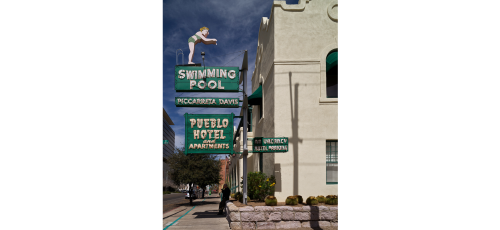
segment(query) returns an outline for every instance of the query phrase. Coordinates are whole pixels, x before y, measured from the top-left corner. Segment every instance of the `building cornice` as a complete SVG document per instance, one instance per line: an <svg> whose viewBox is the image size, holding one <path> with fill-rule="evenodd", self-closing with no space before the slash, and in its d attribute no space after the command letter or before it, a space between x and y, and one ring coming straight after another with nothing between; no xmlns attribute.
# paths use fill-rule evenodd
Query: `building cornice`
<svg viewBox="0 0 500 230"><path fill-rule="evenodd" d="M171 119L167 113L166 112L164 108L163 110L163 117L167 122L169 125L174 125L173 121Z"/></svg>

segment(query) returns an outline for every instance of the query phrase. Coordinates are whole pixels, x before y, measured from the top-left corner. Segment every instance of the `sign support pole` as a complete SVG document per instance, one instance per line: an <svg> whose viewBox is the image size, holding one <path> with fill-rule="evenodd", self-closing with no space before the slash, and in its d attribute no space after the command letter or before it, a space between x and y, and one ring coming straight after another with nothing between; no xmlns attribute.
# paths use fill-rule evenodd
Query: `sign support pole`
<svg viewBox="0 0 500 230"><path fill-rule="evenodd" d="M247 134L248 127L247 117L248 105L246 89L247 79L248 61L248 57L247 50L245 50L244 57L242 65L243 83L243 99L244 101L242 109L243 113L243 169L243 202L246 206L247 202L247 166L247 162L248 150L247 141L248 143Z"/></svg>

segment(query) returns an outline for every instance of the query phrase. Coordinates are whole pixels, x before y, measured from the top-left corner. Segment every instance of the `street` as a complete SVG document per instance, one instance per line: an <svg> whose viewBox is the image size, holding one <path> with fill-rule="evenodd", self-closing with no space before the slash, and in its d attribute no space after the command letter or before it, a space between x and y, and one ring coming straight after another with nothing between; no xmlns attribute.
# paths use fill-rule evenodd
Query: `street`
<svg viewBox="0 0 500 230"><path fill-rule="evenodd" d="M167 194L163 195L163 211L164 213L169 211L173 209L178 207L183 204L189 203L189 199L185 199L185 194L183 193L174 193L170 194Z"/></svg>

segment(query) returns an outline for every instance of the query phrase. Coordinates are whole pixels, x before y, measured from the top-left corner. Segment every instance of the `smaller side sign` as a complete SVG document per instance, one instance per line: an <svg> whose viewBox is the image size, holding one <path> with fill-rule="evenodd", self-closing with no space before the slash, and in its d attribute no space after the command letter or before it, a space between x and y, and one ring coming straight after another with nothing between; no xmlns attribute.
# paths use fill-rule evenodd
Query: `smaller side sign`
<svg viewBox="0 0 500 230"><path fill-rule="evenodd" d="M253 152L288 152L288 137L275 138L271 138L255 137L253 140Z"/></svg>
<svg viewBox="0 0 500 230"><path fill-rule="evenodd" d="M200 98L180 97L175 97L175 105L178 107L213 107L234 108L238 108L239 106L239 99L237 98Z"/></svg>
<svg viewBox="0 0 500 230"><path fill-rule="evenodd" d="M163 144L169 144L169 141L167 140L163 140Z"/></svg>

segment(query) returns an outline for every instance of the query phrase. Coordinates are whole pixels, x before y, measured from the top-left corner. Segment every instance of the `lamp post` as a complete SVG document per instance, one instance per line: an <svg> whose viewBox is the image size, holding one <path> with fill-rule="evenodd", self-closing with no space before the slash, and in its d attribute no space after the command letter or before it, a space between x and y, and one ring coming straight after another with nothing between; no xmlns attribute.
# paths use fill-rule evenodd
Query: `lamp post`
<svg viewBox="0 0 500 230"><path fill-rule="evenodd" d="M206 52L201 52L201 54L203 61L203 66L205 67L204 63L205 53Z"/></svg>

